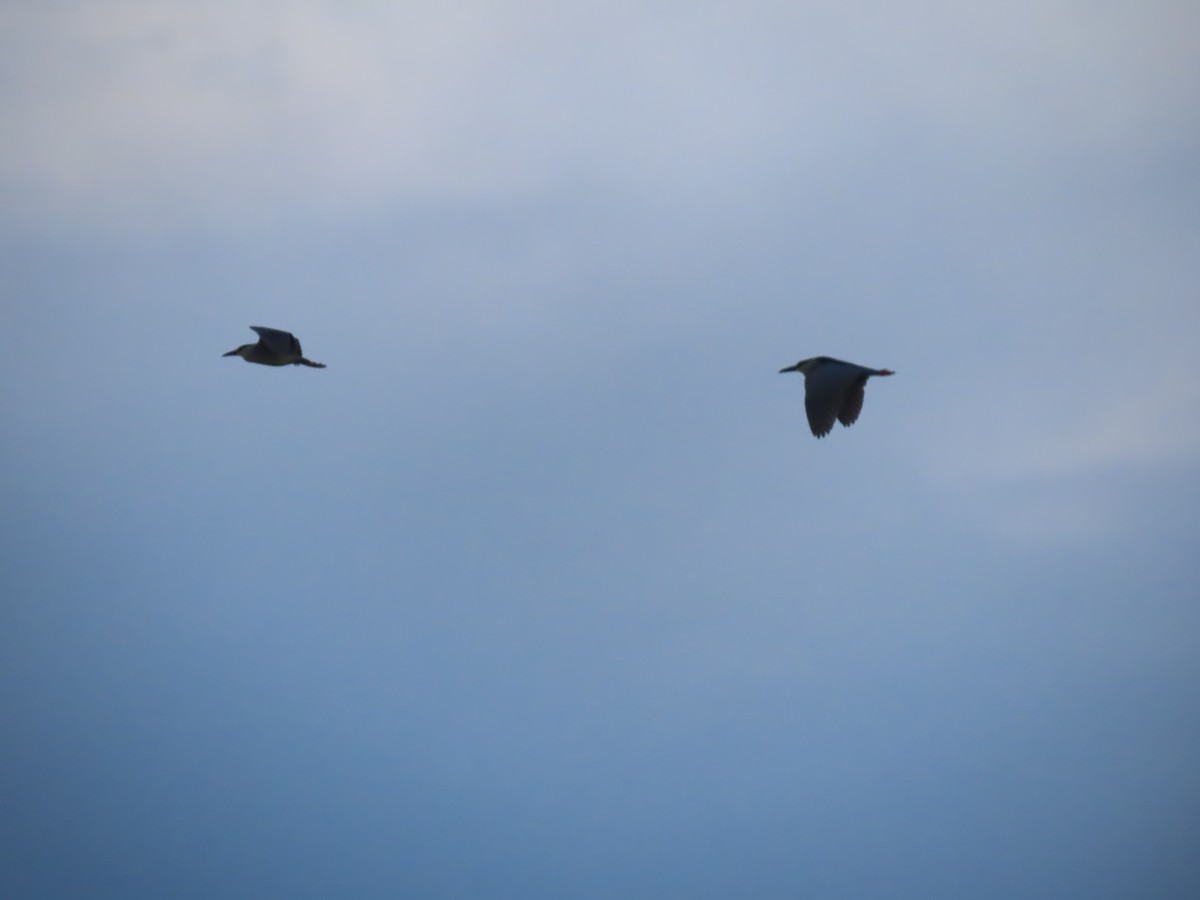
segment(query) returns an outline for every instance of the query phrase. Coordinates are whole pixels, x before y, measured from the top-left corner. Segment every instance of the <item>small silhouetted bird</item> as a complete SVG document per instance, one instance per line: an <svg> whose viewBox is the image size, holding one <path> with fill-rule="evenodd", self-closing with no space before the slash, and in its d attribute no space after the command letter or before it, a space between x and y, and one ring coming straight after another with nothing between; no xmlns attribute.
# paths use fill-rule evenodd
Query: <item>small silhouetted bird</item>
<svg viewBox="0 0 1200 900"><path fill-rule="evenodd" d="M869 368L823 356L803 360L792 366L781 369L781 373L797 371L805 375L805 406L812 434L820 439L831 431L836 420L848 427L857 420L863 406L865 385L870 376L889 376L895 374L892 370Z"/></svg>
<svg viewBox="0 0 1200 900"><path fill-rule="evenodd" d="M296 337L289 332L261 326L250 326L259 336L258 342L253 344L244 344L222 355L225 356L239 356L248 362L272 366L303 365L315 368L325 368L324 364L311 361L304 358L300 343Z"/></svg>

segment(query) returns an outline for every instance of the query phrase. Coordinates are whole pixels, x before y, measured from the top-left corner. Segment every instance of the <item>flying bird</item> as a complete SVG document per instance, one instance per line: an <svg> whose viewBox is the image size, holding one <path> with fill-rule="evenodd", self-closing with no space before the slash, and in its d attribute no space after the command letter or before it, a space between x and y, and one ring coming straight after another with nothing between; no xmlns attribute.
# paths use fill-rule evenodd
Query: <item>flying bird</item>
<svg viewBox="0 0 1200 900"><path fill-rule="evenodd" d="M803 360L794 365L781 369L780 373L799 372L805 375L805 404L808 421L813 435L820 439L832 430L835 420L848 427L857 420L863 406L865 385L870 376L889 376L895 374L892 370L869 368L823 356Z"/></svg>
<svg viewBox="0 0 1200 900"><path fill-rule="evenodd" d="M225 356L239 356L248 362L272 366L303 365L315 368L326 368L324 364L307 360L303 355L300 343L296 337L289 332L261 326L250 326L259 336L258 342L253 344L244 344L222 355Z"/></svg>

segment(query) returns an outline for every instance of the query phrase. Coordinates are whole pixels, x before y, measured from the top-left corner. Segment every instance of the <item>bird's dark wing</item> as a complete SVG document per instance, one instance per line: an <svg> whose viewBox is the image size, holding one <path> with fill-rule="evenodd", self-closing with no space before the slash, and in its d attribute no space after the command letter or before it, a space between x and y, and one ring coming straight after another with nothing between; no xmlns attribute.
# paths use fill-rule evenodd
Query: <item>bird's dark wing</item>
<svg viewBox="0 0 1200 900"><path fill-rule="evenodd" d="M272 328L257 326L251 326L252 330L258 334L263 344L274 354L281 359L294 355L300 355L299 344L295 337L289 332Z"/></svg>
<svg viewBox="0 0 1200 900"><path fill-rule="evenodd" d="M864 374L855 379L843 397L840 410L837 416L838 420L845 426L850 426L856 421L861 412L864 400L864 390L868 376Z"/></svg>
<svg viewBox="0 0 1200 900"><path fill-rule="evenodd" d="M819 438L824 437L831 431L836 418L832 407L821 403L814 403L810 396L806 396L806 413L812 434Z"/></svg>
<svg viewBox="0 0 1200 900"><path fill-rule="evenodd" d="M844 406L847 391L855 375L841 364L831 361L807 373L805 377L805 402L806 412L812 433L819 438L828 435Z"/></svg>

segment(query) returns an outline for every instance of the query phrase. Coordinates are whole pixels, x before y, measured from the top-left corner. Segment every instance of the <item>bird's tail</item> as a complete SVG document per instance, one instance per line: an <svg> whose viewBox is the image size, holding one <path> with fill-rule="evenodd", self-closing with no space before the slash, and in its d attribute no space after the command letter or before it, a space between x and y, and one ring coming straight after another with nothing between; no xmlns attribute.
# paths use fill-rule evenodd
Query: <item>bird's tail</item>
<svg viewBox="0 0 1200 900"><path fill-rule="evenodd" d="M300 364L310 367L317 368L324 368L327 366L325 364L314 362L305 358L301 357L297 362Z"/></svg>

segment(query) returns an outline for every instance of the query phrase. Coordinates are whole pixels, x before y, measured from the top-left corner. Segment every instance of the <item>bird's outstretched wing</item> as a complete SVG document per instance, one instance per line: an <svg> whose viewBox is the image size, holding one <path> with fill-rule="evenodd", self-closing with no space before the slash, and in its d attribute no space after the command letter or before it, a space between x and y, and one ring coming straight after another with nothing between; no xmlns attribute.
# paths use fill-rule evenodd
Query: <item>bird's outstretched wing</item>
<svg viewBox="0 0 1200 900"><path fill-rule="evenodd" d="M850 426L856 421L861 412L864 400L864 390L868 376L864 374L858 377L852 382L843 399L837 417L843 426Z"/></svg>
<svg viewBox="0 0 1200 900"><path fill-rule="evenodd" d="M294 356L301 356L302 352L299 342L290 332L262 326L251 326L252 330L258 334L261 340L273 354L282 359Z"/></svg>
<svg viewBox="0 0 1200 900"><path fill-rule="evenodd" d="M831 431L835 421L844 414L848 395L858 374L854 371L857 367L831 360L805 375L805 408L811 431L818 438L823 437ZM862 408L860 396L858 408Z"/></svg>

